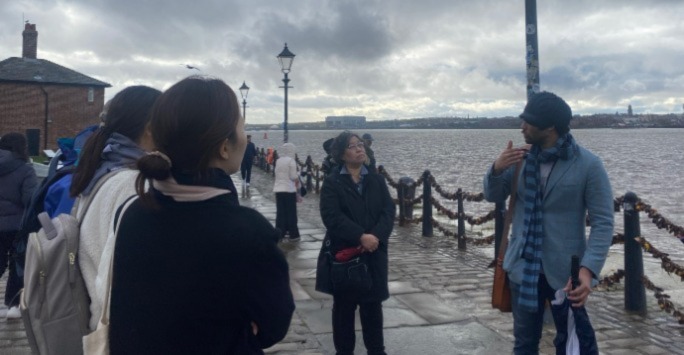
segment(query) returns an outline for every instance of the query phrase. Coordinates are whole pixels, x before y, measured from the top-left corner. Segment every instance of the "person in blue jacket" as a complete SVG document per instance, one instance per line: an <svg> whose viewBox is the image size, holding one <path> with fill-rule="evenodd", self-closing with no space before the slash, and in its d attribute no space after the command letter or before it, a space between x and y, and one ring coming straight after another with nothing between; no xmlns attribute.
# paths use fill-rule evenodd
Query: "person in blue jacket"
<svg viewBox="0 0 684 355"><path fill-rule="evenodd" d="M600 159L577 143L570 133L571 109L563 99L552 93L543 92L531 96L520 117L523 137L528 145L522 148L514 148L510 141L484 177L484 196L490 202L504 201L510 194L515 166L522 163L517 192L510 242L502 265L507 272L511 284L515 343L514 354L537 354L541 336L545 301L554 299L555 290L564 289L573 307L584 306L605 262L613 234L613 196L607 173ZM570 262L573 255L580 257L579 286L572 290L570 282ZM587 239L585 226L587 213L590 221L590 232Z"/></svg>

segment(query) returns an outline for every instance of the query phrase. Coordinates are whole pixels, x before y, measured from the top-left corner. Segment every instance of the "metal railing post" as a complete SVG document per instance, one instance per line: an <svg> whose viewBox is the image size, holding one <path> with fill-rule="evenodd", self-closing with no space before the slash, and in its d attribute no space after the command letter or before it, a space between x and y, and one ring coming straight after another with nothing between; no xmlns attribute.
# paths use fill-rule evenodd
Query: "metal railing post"
<svg viewBox="0 0 684 355"><path fill-rule="evenodd" d="M431 191L430 180L429 181L430 174L430 170L425 170L423 174L423 212L422 235L424 237L433 237L432 214Z"/></svg>
<svg viewBox="0 0 684 355"><path fill-rule="evenodd" d="M466 250L465 224L464 217L463 194L462 190L460 187L457 191L457 203L458 225L458 230L457 234L458 242L458 250Z"/></svg>
<svg viewBox="0 0 684 355"><path fill-rule="evenodd" d="M631 192L627 192L624 197L623 207L624 213L624 223L625 255L624 259L625 275L625 286L624 290L625 294L625 309L628 311L643 314L646 312L646 308L645 287L642 281L643 274L643 261L641 245L634 239L640 236L640 230L639 213L635 206L638 200L636 193Z"/></svg>

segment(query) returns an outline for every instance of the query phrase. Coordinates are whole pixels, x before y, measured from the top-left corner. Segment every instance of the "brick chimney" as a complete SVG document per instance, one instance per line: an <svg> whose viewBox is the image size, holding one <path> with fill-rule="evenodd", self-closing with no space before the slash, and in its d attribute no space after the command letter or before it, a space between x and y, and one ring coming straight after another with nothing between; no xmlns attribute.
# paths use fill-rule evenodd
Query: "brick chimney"
<svg viewBox="0 0 684 355"><path fill-rule="evenodd" d="M23 36L23 50L22 57L29 59L36 59L37 55L37 39L38 33L36 30L36 24L25 23L25 28L22 34Z"/></svg>

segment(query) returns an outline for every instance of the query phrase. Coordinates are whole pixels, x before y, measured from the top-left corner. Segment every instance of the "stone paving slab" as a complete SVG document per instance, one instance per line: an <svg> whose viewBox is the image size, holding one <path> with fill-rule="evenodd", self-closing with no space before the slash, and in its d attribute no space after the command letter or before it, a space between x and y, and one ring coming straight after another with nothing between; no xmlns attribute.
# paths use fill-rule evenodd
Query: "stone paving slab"
<svg viewBox="0 0 684 355"><path fill-rule="evenodd" d="M425 293L413 293L409 294L399 295L395 297L400 301L405 304L418 315L425 319L431 324L439 324L459 322L466 320L470 318L466 313L459 309L457 309L441 300L436 295Z"/></svg>

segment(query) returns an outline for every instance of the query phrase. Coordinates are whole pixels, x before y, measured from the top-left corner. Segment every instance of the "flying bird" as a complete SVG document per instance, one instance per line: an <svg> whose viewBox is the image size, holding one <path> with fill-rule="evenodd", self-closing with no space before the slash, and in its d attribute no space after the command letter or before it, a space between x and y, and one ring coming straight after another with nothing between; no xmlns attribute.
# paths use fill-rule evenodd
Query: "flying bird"
<svg viewBox="0 0 684 355"><path fill-rule="evenodd" d="M188 64L181 64L179 65L184 66L188 69L192 69L190 70L194 69L200 71L201 71L198 67L192 66Z"/></svg>

